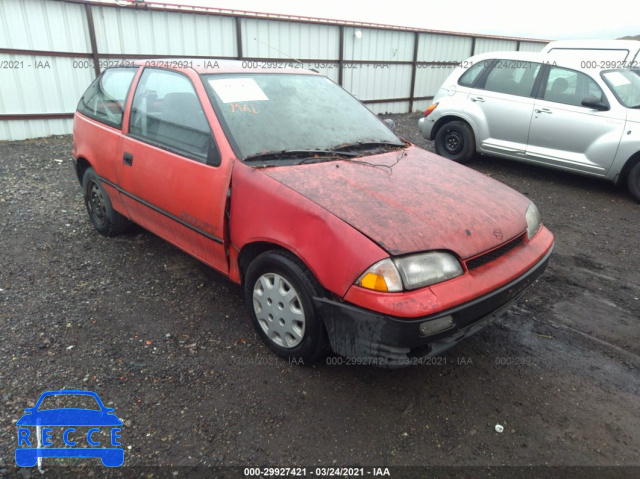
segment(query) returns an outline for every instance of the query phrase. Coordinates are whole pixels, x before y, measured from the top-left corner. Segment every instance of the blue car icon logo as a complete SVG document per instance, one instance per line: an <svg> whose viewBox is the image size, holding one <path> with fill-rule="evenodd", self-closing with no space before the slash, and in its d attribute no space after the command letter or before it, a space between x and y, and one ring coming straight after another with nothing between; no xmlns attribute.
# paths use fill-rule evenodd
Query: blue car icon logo
<svg viewBox="0 0 640 479"><path fill-rule="evenodd" d="M106 408L95 392L78 390L46 391L40 397L34 407L25 409L25 414L17 421L18 433L18 447L15 452L16 464L20 467L34 467L40 458L100 458L105 467L120 467L124 461L124 452L120 442L122 421L115 415L113 408ZM70 399L74 400L84 400L94 405L93 398L99 409L70 407L58 408L42 408L43 402L51 403L53 399ZM109 432L107 441L104 437L105 432ZM28 428L35 426L35 432ZM108 443L109 447L104 447Z"/></svg>

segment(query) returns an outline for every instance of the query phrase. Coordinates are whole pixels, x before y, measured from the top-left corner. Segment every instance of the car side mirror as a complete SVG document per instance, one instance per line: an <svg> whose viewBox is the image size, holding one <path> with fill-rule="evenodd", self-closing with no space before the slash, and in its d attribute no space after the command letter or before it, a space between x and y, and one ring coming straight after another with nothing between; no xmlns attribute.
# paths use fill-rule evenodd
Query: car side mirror
<svg viewBox="0 0 640 479"><path fill-rule="evenodd" d="M590 108L595 109L601 111L606 111L610 109L609 105L603 102L598 98L594 96L587 96L582 100L581 105Z"/></svg>
<svg viewBox="0 0 640 479"><path fill-rule="evenodd" d="M391 131L394 131L396 126L396 125L393 119L385 119L384 122Z"/></svg>

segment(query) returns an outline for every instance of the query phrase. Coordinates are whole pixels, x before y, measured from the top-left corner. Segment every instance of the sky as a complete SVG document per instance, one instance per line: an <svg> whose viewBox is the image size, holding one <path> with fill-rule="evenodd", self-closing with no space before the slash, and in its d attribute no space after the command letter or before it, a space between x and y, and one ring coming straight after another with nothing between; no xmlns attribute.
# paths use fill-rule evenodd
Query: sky
<svg viewBox="0 0 640 479"><path fill-rule="evenodd" d="M561 0L539 0L528 2L521 2L517 0L372 0L365 1L339 0L146 0L151 3L165 3L206 6L225 9L284 14L393 25L436 30L550 40L577 39L613 39L629 35L640 35L640 0L573 1Z"/></svg>

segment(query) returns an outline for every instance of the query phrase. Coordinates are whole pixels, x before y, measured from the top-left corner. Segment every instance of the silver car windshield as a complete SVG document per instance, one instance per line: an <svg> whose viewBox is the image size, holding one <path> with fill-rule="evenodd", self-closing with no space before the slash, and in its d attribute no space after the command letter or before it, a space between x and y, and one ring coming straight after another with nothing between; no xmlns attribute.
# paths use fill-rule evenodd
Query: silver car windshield
<svg viewBox="0 0 640 479"><path fill-rule="evenodd" d="M604 80L620 102L628 108L640 108L640 70L619 69L606 71L601 73Z"/></svg>
<svg viewBox="0 0 640 479"><path fill-rule="evenodd" d="M227 135L231 137L234 147L243 159L265 155L270 153L323 151L332 152L336 149L350 152L352 157L358 145L385 145L396 148L406 146L392 131L360 102L326 77L318 75L284 74L219 74L203 76L215 109L222 118Z"/></svg>

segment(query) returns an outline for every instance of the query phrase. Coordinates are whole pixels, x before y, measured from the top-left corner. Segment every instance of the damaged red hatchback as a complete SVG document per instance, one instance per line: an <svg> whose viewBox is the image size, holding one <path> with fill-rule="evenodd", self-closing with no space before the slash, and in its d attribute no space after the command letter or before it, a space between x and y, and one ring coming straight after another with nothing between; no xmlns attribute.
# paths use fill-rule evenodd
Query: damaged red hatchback
<svg viewBox="0 0 640 479"><path fill-rule="evenodd" d="M327 78L312 71L292 69L270 71L245 69L241 62L211 61L205 69L194 62L135 62L132 66L107 69L84 93L75 115L73 157L91 223L107 237L121 233L132 220L243 285L246 304L259 336L279 355L311 362L329 350L368 363L392 367L412 364L418 359L439 354L487 324L522 295L546 268L553 246L553 236L543 225L533 202L499 182L405 142L357 100Z"/></svg>

